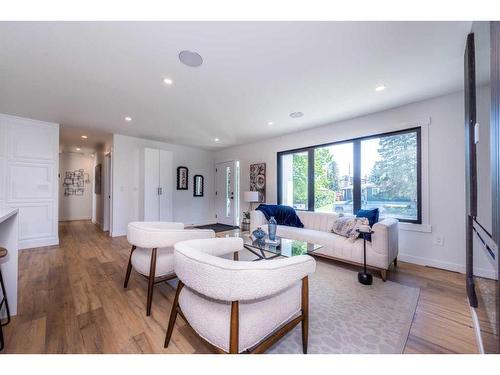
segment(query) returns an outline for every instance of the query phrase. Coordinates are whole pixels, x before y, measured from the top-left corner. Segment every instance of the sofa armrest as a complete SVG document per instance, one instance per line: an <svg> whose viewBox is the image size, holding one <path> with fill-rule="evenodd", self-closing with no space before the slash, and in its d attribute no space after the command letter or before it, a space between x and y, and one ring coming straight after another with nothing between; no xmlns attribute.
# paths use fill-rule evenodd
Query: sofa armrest
<svg viewBox="0 0 500 375"><path fill-rule="evenodd" d="M387 254L388 266L398 255L399 240L398 239L399 230L398 225L398 220L391 218L387 218L374 224L372 228L373 232L372 237L372 249L376 252L380 254Z"/></svg>
<svg viewBox="0 0 500 375"><path fill-rule="evenodd" d="M263 213L259 210L254 210L250 212L250 232L252 232L259 227L267 224L267 221Z"/></svg>

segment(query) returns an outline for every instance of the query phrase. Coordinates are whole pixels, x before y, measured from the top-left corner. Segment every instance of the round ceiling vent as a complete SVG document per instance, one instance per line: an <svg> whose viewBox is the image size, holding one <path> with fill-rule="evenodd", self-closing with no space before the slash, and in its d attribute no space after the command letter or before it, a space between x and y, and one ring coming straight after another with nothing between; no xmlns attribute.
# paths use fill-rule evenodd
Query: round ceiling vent
<svg viewBox="0 0 500 375"><path fill-rule="evenodd" d="M189 50L184 50L179 53L179 60L184 64L191 67L197 67L201 66L203 62L203 57L202 59L201 55L196 52L188 51Z"/></svg>
<svg viewBox="0 0 500 375"><path fill-rule="evenodd" d="M304 114L301 112L291 112L289 116L293 118L299 118L303 116Z"/></svg>

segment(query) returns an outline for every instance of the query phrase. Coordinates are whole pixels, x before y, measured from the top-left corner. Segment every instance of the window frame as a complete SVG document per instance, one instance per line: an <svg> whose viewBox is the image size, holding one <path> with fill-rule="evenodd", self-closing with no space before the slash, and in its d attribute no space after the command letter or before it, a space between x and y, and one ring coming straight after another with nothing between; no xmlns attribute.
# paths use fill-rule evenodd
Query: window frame
<svg viewBox="0 0 500 375"><path fill-rule="evenodd" d="M326 147L346 143L353 143L353 214L356 214L361 208L361 142L365 140L410 133L415 133L417 140L417 219L396 218L401 222L415 224L422 224L422 142L421 137L422 128L420 126L410 128L382 133L315 145L293 149L277 152L277 198L278 204L282 204L282 156L302 152L308 152L308 209L298 211L315 211L314 200L315 183L314 168L314 152L316 148Z"/></svg>

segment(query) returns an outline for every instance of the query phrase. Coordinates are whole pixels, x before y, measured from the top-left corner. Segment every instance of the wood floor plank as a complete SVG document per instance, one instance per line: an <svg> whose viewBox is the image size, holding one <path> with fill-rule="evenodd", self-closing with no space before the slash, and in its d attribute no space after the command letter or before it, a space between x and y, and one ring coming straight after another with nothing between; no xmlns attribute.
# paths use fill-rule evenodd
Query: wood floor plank
<svg viewBox="0 0 500 375"><path fill-rule="evenodd" d="M4 330L6 341L6 353L212 353L182 318L177 318L169 348L163 349L166 327L175 291L168 283L155 286L151 317L147 317L145 311L147 283L143 277L133 272L127 289L123 289L123 280L130 250L126 237L111 238L88 221L61 222L59 226L60 245L19 251L19 281L18 314ZM477 351L470 311L467 303L464 275L428 267L399 262L398 267L389 272L388 279L406 285L420 288L421 292L413 322L404 353L473 353ZM237 235L237 230L218 234L218 236ZM351 266L336 263L340 266L356 269Z"/></svg>

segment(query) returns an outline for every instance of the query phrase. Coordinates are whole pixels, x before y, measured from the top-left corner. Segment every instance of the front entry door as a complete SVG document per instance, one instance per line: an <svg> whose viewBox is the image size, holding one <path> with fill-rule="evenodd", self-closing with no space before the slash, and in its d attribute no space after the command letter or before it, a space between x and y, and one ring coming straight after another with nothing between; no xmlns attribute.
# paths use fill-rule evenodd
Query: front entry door
<svg viewBox="0 0 500 375"><path fill-rule="evenodd" d="M233 161L216 164L216 220L218 223L230 225L237 225L237 197L235 192L237 191L237 167L234 161Z"/></svg>

